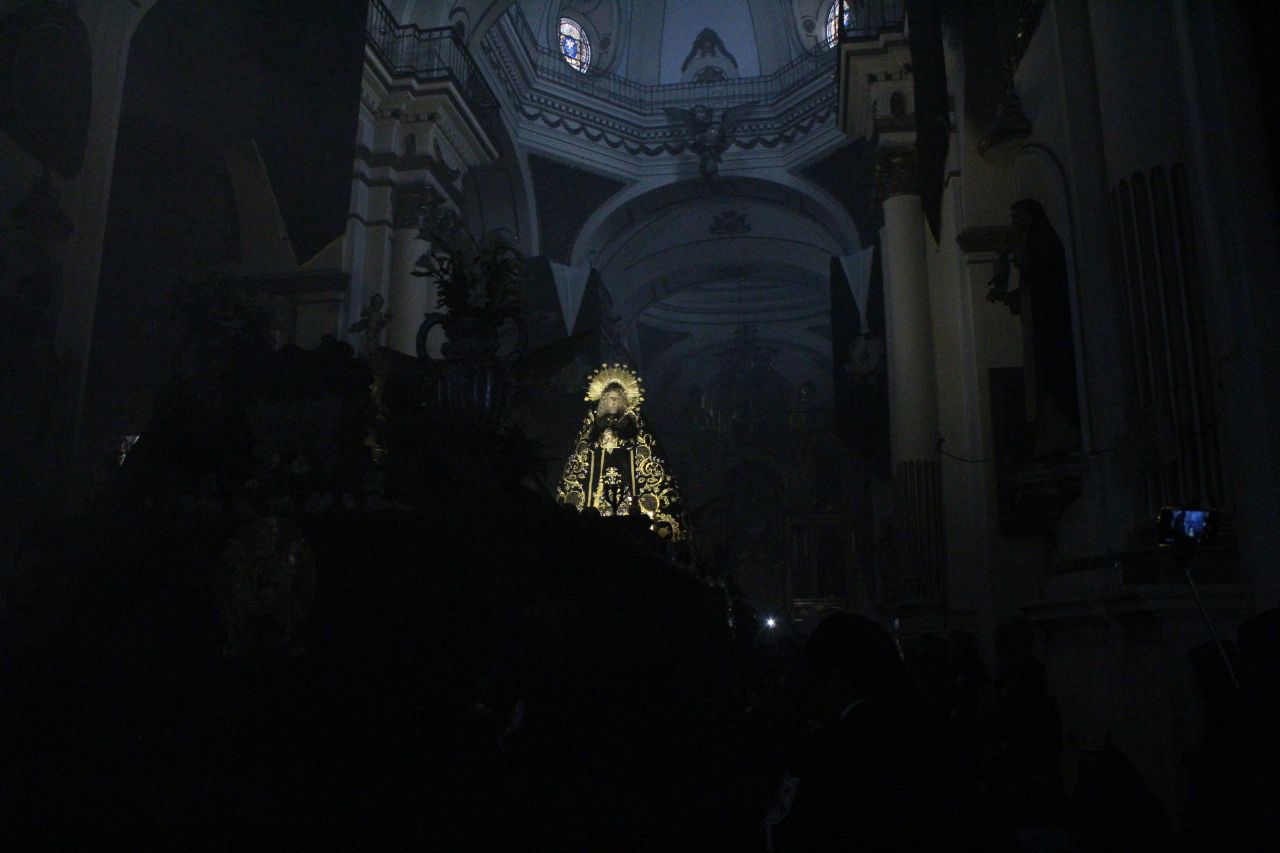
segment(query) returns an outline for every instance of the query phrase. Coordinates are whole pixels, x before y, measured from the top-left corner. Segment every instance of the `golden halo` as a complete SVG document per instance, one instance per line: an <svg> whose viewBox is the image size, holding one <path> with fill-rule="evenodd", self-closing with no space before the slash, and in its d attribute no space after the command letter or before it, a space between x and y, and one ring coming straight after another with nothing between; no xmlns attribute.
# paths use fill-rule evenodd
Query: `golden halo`
<svg viewBox="0 0 1280 853"><path fill-rule="evenodd" d="M619 364L609 365L605 364L589 375L585 400L594 402L599 400L607 386L616 383L621 386L627 398L629 409L638 409L643 400L643 389L640 377L624 365Z"/></svg>

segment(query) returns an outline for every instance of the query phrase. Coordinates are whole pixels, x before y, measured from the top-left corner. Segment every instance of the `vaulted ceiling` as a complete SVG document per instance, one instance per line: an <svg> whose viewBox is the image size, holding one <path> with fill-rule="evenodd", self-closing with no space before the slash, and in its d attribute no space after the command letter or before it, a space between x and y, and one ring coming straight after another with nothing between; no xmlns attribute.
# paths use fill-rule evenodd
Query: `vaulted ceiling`
<svg viewBox="0 0 1280 853"><path fill-rule="evenodd" d="M755 125L744 125L726 152L716 182L703 181L679 120L664 128L661 108L642 120L616 110L591 74L617 75L656 93L683 80L681 67L702 30L712 28L737 67L731 75L765 81L767 75L818 55L831 0L458 0L451 4L421 0L387 0L400 21L426 26L456 25L489 68L497 90L512 100L505 115L523 159L533 201L539 253L559 263L596 267L608 289L628 349L643 370L655 405L682 399L690 386L710 387L748 338L791 388L811 380L821 398L830 396L831 370L829 270L832 256L855 252L877 227L869 196L870 162L835 129L833 115L821 108L825 63L802 72L815 75L792 102L764 100ZM486 38L485 31L528 34L558 59L557 26L561 15L573 18L592 41L591 73L581 76L583 104L574 106L576 74L548 83L509 68L504 80L497 50L525 49L520 37ZM608 144L622 119L638 123L634 133L644 151ZM551 86L524 103L510 86ZM735 102L713 101L717 110ZM551 115L550 123L529 115Z"/></svg>
<svg viewBox="0 0 1280 853"><path fill-rule="evenodd" d="M756 178L723 178L713 187L698 179L679 182L636 195L593 218L578 239L574 257L594 264L608 285L628 341L656 393L677 397L676 388L709 383L720 367L719 356L749 328L757 340L775 351L774 366L796 385L808 379L824 390L829 386L830 359L828 282L830 257L857 249L856 230L844 209L820 203L805 187Z"/></svg>

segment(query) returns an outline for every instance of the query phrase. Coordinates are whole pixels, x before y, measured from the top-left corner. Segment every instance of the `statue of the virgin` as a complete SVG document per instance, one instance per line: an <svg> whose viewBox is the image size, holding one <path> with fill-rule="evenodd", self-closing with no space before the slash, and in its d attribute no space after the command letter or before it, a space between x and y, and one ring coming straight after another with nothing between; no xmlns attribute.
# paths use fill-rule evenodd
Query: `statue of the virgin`
<svg viewBox="0 0 1280 853"><path fill-rule="evenodd" d="M652 433L646 427L641 410L643 391L640 377L623 364L603 365L589 376L585 400L590 404L557 489L557 501L580 510L593 509L602 516L624 516L642 513L651 519L651 529L664 538L679 541L687 536L679 490L664 462Z"/></svg>

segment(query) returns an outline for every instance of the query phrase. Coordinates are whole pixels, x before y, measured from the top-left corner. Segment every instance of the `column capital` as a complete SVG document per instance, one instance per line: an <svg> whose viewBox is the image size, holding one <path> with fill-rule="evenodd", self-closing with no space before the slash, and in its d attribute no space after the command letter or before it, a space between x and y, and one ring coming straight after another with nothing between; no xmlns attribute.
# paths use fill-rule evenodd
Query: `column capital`
<svg viewBox="0 0 1280 853"><path fill-rule="evenodd" d="M896 196L907 195L919 195L920 191L918 178L917 149L913 146L880 146L875 153L875 199L879 203Z"/></svg>
<svg viewBox="0 0 1280 853"><path fill-rule="evenodd" d="M392 201L394 230L409 229L418 229L435 218L448 205L445 197L431 184L418 183L394 187Z"/></svg>

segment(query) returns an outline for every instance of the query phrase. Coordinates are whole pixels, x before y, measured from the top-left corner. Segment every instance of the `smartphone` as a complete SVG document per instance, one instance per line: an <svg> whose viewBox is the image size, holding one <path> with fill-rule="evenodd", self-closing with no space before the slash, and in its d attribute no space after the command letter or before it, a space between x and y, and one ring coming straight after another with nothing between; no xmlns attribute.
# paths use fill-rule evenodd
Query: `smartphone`
<svg viewBox="0 0 1280 853"><path fill-rule="evenodd" d="M1212 511L1189 507L1165 507L1160 510L1157 525L1158 540L1161 545L1198 545L1211 541L1216 530L1217 514Z"/></svg>

